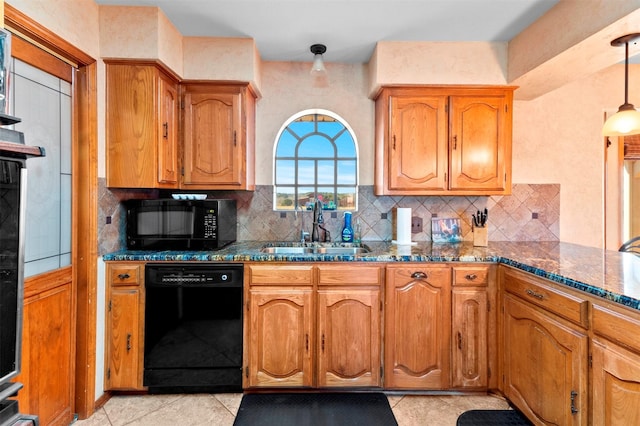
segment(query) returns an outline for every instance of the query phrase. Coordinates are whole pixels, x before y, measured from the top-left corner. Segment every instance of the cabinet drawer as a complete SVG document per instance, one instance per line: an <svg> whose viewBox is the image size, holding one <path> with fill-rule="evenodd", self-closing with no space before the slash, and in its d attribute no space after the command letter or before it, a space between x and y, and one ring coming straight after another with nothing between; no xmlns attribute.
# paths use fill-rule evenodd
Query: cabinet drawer
<svg viewBox="0 0 640 426"><path fill-rule="evenodd" d="M637 340L640 335L640 319L638 317L629 315L594 304L592 314L592 325L594 333L604 337L612 341L619 343L628 347L640 353L640 342Z"/></svg>
<svg viewBox="0 0 640 426"><path fill-rule="evenodd" d="M489 266L479 267L453 267L454 275L454 286L487 286L489 274Z"/></svg>
<svg viewBox="0 0 640 426"><path fill-rule="evenodd" d="M313 265L271 265L248 265L245 269L250 285L313 285Z"/></svg>
<svg viewBox="0 0 640 426"><path fill-rule="evenodd" d="M588 305L587 301L579 298L546 285L540 280L522 273L505 268L503 276L503 284L505 290L519 297L543 308L548 311L556 314L576 324L586 328L588 325Z"/></svg>
<svg viewBox="0 0 640 426"><path fill-rule="evenodd" d="M338 285L379 285L381 281L381 268L377 266L368 266L364 267L356 266L352 266L346 267L342 266L319 266L319 285L325 286Z"/></svg>
<svg viewBox="0 0 640 426"><path fill-rule="evenodd" d="M109 278L111 285L136 285L140 284L140 278L142 275L142 265L109 265Z"/></svg>

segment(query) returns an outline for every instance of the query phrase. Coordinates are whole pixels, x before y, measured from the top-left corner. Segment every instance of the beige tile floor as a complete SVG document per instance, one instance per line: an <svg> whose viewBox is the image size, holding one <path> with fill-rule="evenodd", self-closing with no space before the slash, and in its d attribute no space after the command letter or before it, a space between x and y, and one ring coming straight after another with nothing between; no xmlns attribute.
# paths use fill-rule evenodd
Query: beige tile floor
<svg viewBox="0 0 640 426"><path fill-rule="evenodd" d="M76 421L72 426L174 426L178 425L201 426L232 426L241 400L242 394L199 394L195 395L158 395L114 396L89 419ZM389 401L399 426L455 426L458 416L465 411L473 409L508 409L508 404L502 397L491 395L435 396L413 395L388 395Z"/></svg>

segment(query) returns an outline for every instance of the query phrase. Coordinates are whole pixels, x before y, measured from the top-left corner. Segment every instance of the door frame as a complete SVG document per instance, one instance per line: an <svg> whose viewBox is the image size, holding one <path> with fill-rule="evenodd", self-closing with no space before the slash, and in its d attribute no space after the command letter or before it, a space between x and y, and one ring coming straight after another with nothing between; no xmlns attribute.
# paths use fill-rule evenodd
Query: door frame
<svg viewBox="0 0 640 426"><path fill-rule="evenodd" d="M4 24L7 29L37 47L72 65L75 69L73 78L72 121L72 235L71 258L73 283L76 292L75 297L76 312L75 319L75 375L74 410L81 419L91 416L95 409L96 327L98 233L98 183L97 170L98 154L97 131L97 65L96 60L24 14L9 4L4 3Z"/></svg>

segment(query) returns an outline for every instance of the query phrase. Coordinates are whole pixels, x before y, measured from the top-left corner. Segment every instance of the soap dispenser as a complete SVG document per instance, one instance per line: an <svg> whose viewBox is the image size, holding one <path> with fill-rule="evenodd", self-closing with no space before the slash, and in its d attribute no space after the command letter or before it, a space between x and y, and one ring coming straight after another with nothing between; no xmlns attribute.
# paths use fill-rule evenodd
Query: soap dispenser
<svg viewBox="0 0 640 426"><path fill-rule="evenodd" d="M353 231L351 223L352 216L352 212L345 212L344 215L344 226L342 230L342 241L345 242L353 242Z"/></svg>

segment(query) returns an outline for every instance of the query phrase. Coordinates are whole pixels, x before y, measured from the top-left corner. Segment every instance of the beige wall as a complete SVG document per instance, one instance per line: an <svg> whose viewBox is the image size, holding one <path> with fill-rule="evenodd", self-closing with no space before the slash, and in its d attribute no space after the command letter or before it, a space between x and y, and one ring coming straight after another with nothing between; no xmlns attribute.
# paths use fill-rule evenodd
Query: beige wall
<svg viewBox="0 0 640 426"><path fill-rule="evenodd" d="M314 88L309 79L309 63L260 62L254 42L240 39L241 53L238 57L239 79L245 79L253 72L263 94L258 103L256 149L256 180L259 185L271 184L273 142L281 124L291 115L305 108L322 108L334 111L350 123L357 134L361 158L360 183L367 185L373 184L373 102L368 98L378 83L483 84L506 84L506 48L504 44L444 43L381 43L370 65L328 64L330 82L328 88ZM561 183L561 240L599 247L603 245L603 175L604 149L600 129L604 110L615 110L622 101L623 67L617 66L569 84L530 101L516 101L514 109L513 183ZM92 0L62 0L54 2L31 0L14 0L11 4L94 57L139 55L148 58L150 51L177 72L192 78L207 78L203 73L215 55L198 58L193 52L204 41L195 39L180 44L174 43L179 36L161 13L151 11L147 21L151 26L150 31L140 31L139 21L114 7L98 8ZM104 176L104 76L101 64L98 85L100 148L99 176ZM639 93L640 79L631 78L632 93ZM215 51L218 47L215 40L205 41L205 48ZM99 26L103 38L95 31ZM637 68L631 76L640 74ZM226 65L221 71L232 69ZM149 14L148 10L135 12Z"/></svg>

